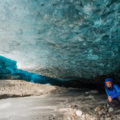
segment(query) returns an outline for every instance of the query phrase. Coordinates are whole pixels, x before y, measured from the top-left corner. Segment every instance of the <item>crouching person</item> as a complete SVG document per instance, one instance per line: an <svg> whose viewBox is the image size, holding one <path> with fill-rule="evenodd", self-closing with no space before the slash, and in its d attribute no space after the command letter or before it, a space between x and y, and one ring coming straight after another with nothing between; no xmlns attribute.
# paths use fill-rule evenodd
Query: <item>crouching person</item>
<svg viewBox="0 0 120 120"><path fill-rule="evenodd" d="M119 106L120 106L120 91L119 87L115 84L113 82L111 78L106 78L105 81L105 90L108 98L108 102L109 106L113 108L113 109Z"/></svg>

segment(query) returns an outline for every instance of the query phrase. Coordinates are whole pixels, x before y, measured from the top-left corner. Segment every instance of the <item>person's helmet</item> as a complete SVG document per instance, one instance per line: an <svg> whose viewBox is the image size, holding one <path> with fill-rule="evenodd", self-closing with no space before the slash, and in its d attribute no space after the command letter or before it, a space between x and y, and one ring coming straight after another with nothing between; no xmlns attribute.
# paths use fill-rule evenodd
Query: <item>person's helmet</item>
<svg viewBox="0 0 120 120"><path fill-rule="evenodd" d="M110 78L106 78L105 81L105 83L109 81L112 83L112 79Z"/></svg>

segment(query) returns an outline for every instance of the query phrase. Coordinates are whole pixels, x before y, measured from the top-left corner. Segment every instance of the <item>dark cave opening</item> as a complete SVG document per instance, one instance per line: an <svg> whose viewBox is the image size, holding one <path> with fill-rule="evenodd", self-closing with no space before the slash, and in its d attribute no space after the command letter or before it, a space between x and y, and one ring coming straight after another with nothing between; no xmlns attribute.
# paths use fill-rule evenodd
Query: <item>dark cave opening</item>
<svg viewBox="0 0 120 120"><path fill-rule="evenodd" d="M70 76L66 78L55 78L44 76L34 73L33 73L19 69L17 67L17 62L13 60L6 58L2 56L0 56L0 68L1 66L0 73L0 77L1 81L2 79L23 80L30 82L41 84L48 84L64 87L70 88L68 87L78 88L89 89L87 90L91 89L98 90L102 92L104 92L104 82L105 78L110 77L114 80L114 82L120 85L119 81L118 80L120 76L118 75L120 74L115 75L117 74L114 74L119 72L119 66L114 72L109 74L110 75L106 75L98 76L92 79L88 79L76 77ZM88 81L93 81L92 83ZM98 81L99 82L94 82L94 81Z"/></svg>

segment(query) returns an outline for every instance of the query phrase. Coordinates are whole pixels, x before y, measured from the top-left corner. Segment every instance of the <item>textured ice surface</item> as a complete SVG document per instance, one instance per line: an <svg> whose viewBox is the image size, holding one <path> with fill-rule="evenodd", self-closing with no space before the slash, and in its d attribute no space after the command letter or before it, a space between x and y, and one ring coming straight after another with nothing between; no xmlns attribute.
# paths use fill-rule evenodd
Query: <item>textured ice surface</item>
<svg viewBox="0 0 120 120"><path fill-rule="evenodd" d="M90 78L94 77L98 75L108 74L114 71L120 64L120 40L119 42L120 34L120 4L119 0L5 0L0 2L0 54L6 57L13 59L17 61L20 68L33 71L41 74L42 75L52 76L59 77L66 77L71 76L85 78Z"/></svg>

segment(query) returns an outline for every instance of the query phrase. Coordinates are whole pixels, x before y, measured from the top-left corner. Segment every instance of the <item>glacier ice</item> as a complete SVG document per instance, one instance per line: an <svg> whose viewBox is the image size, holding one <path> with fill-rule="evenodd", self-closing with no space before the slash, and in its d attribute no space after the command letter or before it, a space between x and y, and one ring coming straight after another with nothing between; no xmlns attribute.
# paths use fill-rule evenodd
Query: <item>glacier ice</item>
<svg viewBox="0 0 120 120"><path fill-rule="evenodd" d="M14 60L18 62L20 66L20 69L22 69L38 73L45 76L57 77L61 77L65 78L70 77L89 78L93 78L100 75L105 75L113 73L117 69L119 68L120 62L120 40L119 42L120 34L120 4L119 0L19 0L5 0L0 2L0 55L7 57Z"/></svg>

